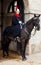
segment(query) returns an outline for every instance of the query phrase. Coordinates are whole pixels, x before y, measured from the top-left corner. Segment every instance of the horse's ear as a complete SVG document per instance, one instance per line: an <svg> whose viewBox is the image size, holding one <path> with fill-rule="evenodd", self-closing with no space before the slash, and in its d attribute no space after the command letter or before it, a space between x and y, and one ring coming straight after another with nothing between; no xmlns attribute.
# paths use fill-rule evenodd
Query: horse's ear
<svg viewBox="0 0 41 65"><path fill-rule="evenodd" d="M36 17L36 14L34 14L34 17Z"/></svg>

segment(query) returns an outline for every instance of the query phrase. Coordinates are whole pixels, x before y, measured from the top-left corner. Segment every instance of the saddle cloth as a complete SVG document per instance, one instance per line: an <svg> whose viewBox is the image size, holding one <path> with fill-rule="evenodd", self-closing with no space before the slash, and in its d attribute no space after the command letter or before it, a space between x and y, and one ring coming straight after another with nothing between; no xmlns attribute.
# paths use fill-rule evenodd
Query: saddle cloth
<svg viewBox="0 0 41 65"><path fill-rule="evenodd" d="M9 26L5 29L4 33L6 34L4 35L7 35L15 37L19 36L20 38L21 32L20 25L15 25L17 26Z"/></svg>

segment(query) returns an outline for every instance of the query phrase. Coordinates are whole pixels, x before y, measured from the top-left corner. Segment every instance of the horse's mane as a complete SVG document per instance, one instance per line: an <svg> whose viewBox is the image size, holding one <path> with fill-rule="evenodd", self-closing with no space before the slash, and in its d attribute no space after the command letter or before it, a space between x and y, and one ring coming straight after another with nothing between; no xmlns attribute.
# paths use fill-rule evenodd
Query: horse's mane
<svg viewBox="0 0 41 65"><path fill-rule="evenodd" d="M33 20L34 17L32 17L32 18L24 23L23 26L24 27L31 24Z"/></svg>
<svg viewBox="0 0 41 65"><path fill-rule="evenodd" d="M28 25L32 23L33 19L32 17L30 20L26 21L25 25L26 24Z"/></svg>

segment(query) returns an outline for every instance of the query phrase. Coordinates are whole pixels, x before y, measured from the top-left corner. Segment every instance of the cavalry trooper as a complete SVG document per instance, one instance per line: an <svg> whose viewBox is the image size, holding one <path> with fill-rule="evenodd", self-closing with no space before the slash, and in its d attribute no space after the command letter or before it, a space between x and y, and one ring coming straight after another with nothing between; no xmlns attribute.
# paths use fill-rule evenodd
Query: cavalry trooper
<svg viewBox="0 0 41 65"><path fill-rule="evenodd" d="M22 21L20 19L20 11L17 4L17 1L15 1L14 6L14 16L12 18L12 25L16 25L19 24L20 25L20 29L22 29Z"/></svg>
<svg viewBox="0 0 41 65"><path fill-rule="evenodd" d="M18 37L17 35L18 40L21 35L22 23L22 21L20 19L20 11L17 5L17 0L14 5L15 5L14 10L14 14L12 18L12 24L13 28L16 27L17 31L14 33L16 33L15 36L16 34L20 36Z"/></svg>

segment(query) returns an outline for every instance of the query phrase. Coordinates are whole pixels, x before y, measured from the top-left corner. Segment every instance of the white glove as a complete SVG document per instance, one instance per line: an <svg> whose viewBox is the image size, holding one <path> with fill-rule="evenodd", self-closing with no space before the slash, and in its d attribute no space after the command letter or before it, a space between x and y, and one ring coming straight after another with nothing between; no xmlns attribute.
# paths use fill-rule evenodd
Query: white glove
<svg viewBox="0 0 41 65"><path fill-rule="evenodd" d="M22 21L19 21L19 24L22 24Z"/></svg>

